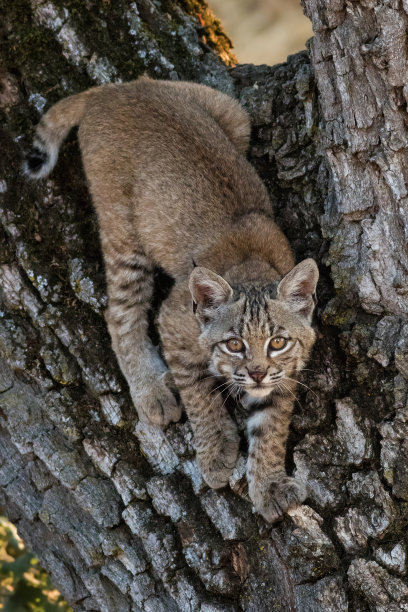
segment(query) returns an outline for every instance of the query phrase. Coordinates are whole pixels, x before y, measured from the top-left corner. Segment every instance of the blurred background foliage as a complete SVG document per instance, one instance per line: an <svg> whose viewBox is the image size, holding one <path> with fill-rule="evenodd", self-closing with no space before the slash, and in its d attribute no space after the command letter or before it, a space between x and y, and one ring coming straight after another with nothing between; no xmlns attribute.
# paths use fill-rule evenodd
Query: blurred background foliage
<svg viewBox="0 0 408 612"><path fill-rule="evenodd" d="M73 612L56 589L52 587L47 574L40 566L38 561L25 547L14 526L4 517L0 517L0 612Z"/></svg>
<svg viewBox="0 0 408 612"><path fill-rule="evenodd" d="M287 56L305 48L305 41L313 35L310 21L303 15L300 0L208 0L209 5L214 13L220 20L227 35L231 38L234 47L233 51L239 63L267 64L272 65L286 61Z"/></svg>
<svg viewBox="0 0 408 612"><path fill-rule="evenodd" d="M303 15L299 0L209 0L209 5L222 24L226 33L233 42L235 55L240 63L267 64L271 65L285 61L287 56L304 48L306 40L312 36L311 24L307 18ZM53 588L45 571L41 568L37 559L26 549L15 528L6 518L0 516L0 612L73 612L57 590Z"/></svg>

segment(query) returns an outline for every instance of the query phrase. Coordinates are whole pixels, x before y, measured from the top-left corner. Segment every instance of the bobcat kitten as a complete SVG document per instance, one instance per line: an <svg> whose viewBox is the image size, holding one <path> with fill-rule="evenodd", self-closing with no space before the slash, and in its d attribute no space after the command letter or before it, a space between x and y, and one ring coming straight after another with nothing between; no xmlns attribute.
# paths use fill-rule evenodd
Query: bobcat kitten
<svg viewBox="0 0 408 612"><path fill-rule="evenodd" d="M294 258L287 240L273 220L271 204L265 186L244 156L249 142L250 127L247 113L230 97L205 86L183 82L154 81L144 77L130 83L103 85L60 101L47 112L37 127L34 147L26 162L26 171L33 179L46 176L56 163L60 145L72 126L79 125L79 139L85 171L98 217L107 278L109 302L106 317L114 349L141 420L161 426L180 419L181 410L168 386L171 376L149 338L147 315L152 294L154 266L160 266L176 280L170 295L162 305L158 322L165 357L193 428L198 462L207 483L215 489L226 485L237 460L239 441L238 429L225 408L225 394L233 393L246 410L249 447L247 470L249 493L256 510L271 522L306 498L305 485L285 473L285 449L296 390L296 374L304 365L316 336L310 325L318 273L316 263L309 258L294 267Z"/></svg>

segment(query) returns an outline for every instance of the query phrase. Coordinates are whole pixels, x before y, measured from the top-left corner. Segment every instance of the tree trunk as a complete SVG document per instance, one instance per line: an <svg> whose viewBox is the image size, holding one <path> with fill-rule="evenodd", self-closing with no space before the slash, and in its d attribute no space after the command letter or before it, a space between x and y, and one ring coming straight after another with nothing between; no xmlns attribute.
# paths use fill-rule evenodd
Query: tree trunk
<svg viewBox="0 0 408 612"><path fill-rule="evenodd" d="M0 313L0 478L2 507L76 610L129 611L281 611L407 610L406 531L408 520L408 357L406 220L407 116L406 4L303 0L315 29L310 58L304 51L275 67L242 65L233 68L229 42L202 0L115 2L104 0L46 2L22 0L3 7L0 89L2 131L0 233L0 277L3 297ZM21 154L43 109L65 96L102 82L133 79L145 71L159 78L198 80L236 96L251 114L254 128L249 157L269 187L278 220L300 259L311 255L322 265L317 316L318 339L309 367L303 376L288 449L288 467L310 483L308 502L273 528L253 513L245 491L242 458L231 480L231 490L214 491L205 486L195 463L190 428L185 420L162 431L138 422L112 351L103 316L106 298L95 216L89 198L74 134L66 142L52 177L40 183L27 182L20 173ZM157 303L164 287L158 275Z"/></svg>

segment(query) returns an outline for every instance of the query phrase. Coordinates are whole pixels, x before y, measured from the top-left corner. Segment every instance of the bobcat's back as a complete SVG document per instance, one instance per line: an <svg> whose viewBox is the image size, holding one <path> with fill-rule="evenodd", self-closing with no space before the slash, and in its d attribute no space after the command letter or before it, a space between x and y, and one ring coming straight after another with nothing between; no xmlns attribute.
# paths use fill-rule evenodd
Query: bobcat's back
<svg viewBox="0 0 408 612"><path fill-rule="evenodd" d="M37 145L28 161L27 171L34 178L42 177L51 170L56 161L60 144L71 126L79 122L79 138L83 161L94 204L97 209L103 242L106 235L128 243L139 241L150 258L173 275L190 270L192 259L197 260L223 242L223 238L242 217L251 212L266 216L272 224L271 204L264 185L243 154L248 146L250 130L248 115L236 101L222 93L202 85L181 82L155 81L144 77L130 83L105 85L63 100L50 109L37 128ZM259 250L259 246L251 245L250 235L243 244L243 248ZM263 219L251 225L264 225ZM253 234L254 241L259 232L257 227Z"/></svg>
<svg viewBox="0 0 408 612"><path fill-rule="evenodd" d="M121 222L129 216L145 249L153 259L173 274L192 260L208 249L209 241L218 242L237 218L254 209L265 214L271 215L270 202L263 183L243 155L249 136L249 124L247 114L235 101L225 95L200 85L182 83L162 82L141 79L133 83L97 90L86 110L79 131L80 142L84 165L95 204L102 217L108 215L110 228L115 221L110 209L115 208ZM181 249L186 256L182 261Z"/></svg>

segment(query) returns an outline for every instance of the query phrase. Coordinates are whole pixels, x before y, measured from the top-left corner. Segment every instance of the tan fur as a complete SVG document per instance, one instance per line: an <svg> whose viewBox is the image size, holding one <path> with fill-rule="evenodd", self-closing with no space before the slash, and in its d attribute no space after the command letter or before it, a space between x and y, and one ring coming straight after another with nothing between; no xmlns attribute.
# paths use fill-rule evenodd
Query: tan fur
<svg viewBox="0 0 408 612"><path fill-rule="evenodd" d="M219 349L210 348L210 337L221 347L221 336L235 316L247 320L248 313L241 312L248 291L263 296L264 286L273 291L264 308L304 342L305 350L291 348L284 367L292 373L301 368L315 337L308 323L311 313L310 301L317 280L316 265L310 260L283 285L278 282L295 266L290 245L274 221L269 196L257 174L243 155L249 143L250 124L246 112L232 98L204 86L190 83L154 81L144 77L134 82L101 86L57 103L43 118L38 128L37 149L51 153L45 168L30 172L35 179L46 174L55 162L57 149L70 127L79 122L79 140L84 166L98 218L107 275L109 306L106 316L113 345L140 418L162 426L180 417L180 409L169 388L169 374L147 335L147 313L151 296L153 267L159 265L176 280L173 290L161 309L159 324L165 355L194 430L199 464L208 483L214 487L225 486L238 455L238 432L224 406L224 395L216 388L223 379L236 374L232 360ZM250 438L248 476L254 506L270 521L304 498L304 488L284 474L284 452L293 399L284 394L280 403L275 393L258 424L256 437ZM246 355L247 368L275 368L275 359L264 355L265 340L258 328L251 331L249 321L247 333L251 356ZM198 266L189 284L193 295L208 278L214 292L225 300L206 316L207 303L198 303L197 317L193 313L188 281L194 265ZM288 381L293 396L296 385ZM208 325L207 318L217 322Z"/></svg>

